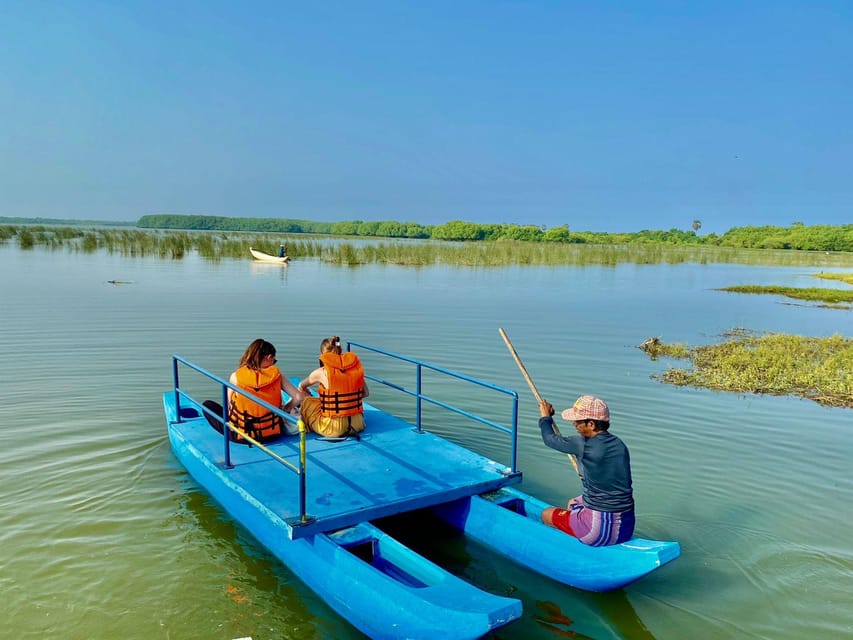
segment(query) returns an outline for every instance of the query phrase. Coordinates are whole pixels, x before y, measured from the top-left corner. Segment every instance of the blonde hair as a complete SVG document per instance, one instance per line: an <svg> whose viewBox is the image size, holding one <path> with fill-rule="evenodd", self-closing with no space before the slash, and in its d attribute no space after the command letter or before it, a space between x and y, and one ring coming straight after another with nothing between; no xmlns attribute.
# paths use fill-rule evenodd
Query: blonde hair
<svg viewBox="0 0 853 640"><path fill-rule="evenodd" d="M332 352L339 354L341 353L341 348L340 337L336 336L332 336L324 339L320 345L320 354Z"/></svg>

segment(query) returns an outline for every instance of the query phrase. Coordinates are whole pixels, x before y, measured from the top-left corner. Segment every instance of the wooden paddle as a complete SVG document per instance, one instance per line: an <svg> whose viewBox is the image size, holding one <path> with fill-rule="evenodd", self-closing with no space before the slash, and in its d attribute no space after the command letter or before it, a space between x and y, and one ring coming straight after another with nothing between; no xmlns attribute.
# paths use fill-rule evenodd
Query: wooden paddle
<svg viewBox="0 0 853 640"><path fill-rule="evenodd" d="M543 400L520 358L503 328L499 327L499 332L531 390L537 401L542 402ZM576 473L582 478L576 459L571 453L567 455ZM556 434L560 435L560 431L552 421L552 426Z"/></svg>

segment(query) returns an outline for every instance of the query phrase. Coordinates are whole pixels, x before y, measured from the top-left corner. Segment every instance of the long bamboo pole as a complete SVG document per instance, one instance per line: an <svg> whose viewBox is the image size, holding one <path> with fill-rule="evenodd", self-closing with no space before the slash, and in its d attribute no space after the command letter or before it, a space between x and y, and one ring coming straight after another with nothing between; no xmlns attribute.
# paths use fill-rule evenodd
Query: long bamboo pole
<svg viewBox="0 0 853 640"><path fill-rule="evenodd" d="M528 384L538 403L543 401L543 400L520 358L503 328L499 326L499 332L507 346L521 372ZM575 456L568 454L567 455L576 473L582 478ZM559 436L559 431L554 423L552 424L554 430Z"/></svg>
<svg viewBox="0 0 853 640"><path fill-rule="evenodd" d="M542 398L515 349L503 328L499 326L499 332L502 337L521 372L528 384L533 394L538 402L542 402Z"/></svg>

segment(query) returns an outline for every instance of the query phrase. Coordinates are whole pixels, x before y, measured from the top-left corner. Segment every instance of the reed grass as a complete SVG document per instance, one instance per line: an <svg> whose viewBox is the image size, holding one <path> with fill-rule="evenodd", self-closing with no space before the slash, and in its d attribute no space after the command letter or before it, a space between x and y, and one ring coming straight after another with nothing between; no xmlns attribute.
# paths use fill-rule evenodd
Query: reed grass
<svg viewBox="0 0 853 640"><path fill-rule="evenodd" d="M679 246L659 244L601 245L530 242L507 240L483 242L409 241L370 241L334 237L260 233L92 228L33 225L0 225L0 243L16 242L21 249L46 248L79 252L105 251L125 256L179 259L195 254L209 260L233 259L249 259L248 247L276 255L280 242L286 242L291 259L313 258L329 263L352 266L371 264L410 266L446 265L460 267L477 267L591 265L614 266L622 264L644 264L721 263L788 266L853 267L853 253L762 250L689 245Z"/></svg>
<svg viewBox="0 0 853 640"><path fill-rule="evenodd" d="M352 245L342 242L324 246L320 258L327 262L351 265L378 263L416 266L429 265L443 265L469 267L493 267L518 265L547 266L574 265L592 265L615 266L621 264L642 264L723 263L804 266L824 266L829 259L834 265L853 265L853 254L832 254L828 256L821 252L800 253L777 251L749 250L724 247L653 245L602 245L542 243L503 240L492 242L446 243L437 242L407 243L382 242L373 244Z"/></svg>
<svg viewBox="0 0 853 640"><path fill-rule="evenodd" d="M825 406L853 408L853 339L837 335L817 338L775 333L759 334L742 329L728 335L726 340L719 344L688 348L685 355L666 354L672 357L690 359L693 368L670 368L658 377L662 382L680 386L691 386L731 392L780 395L792 395L809 399ZM673 353L683 353L680 348Z"/></svg>

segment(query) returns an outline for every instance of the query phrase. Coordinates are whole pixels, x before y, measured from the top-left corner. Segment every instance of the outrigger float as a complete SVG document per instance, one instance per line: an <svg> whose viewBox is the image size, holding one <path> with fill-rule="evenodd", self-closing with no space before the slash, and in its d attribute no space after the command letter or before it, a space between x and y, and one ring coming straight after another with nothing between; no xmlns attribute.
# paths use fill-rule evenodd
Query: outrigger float
<svg viewBox="0 0 853 640"><path fill-rule="evenodd" d="M228 389L237 389L228 382L177 355L173 356L174 388L163 395L171 449L195 480L256 538L340 615L371 638L477 638L520 617L521 601L487 593L440 568L371 523L388 516L426 510L516 562L566 585L598 592L620 589L680 555L679 543L635 538L621 545L593 548L541 523L540 515L546 504L514 488L523 478L516 465L518 393L468 376L356 342L346 345L415 366L416 390L411 390L370 374L367 379L416 398L415 425L365 403L365 430L358 439L327 439L305 431L259 446L236 445L210 427L203 412L211 413L180 384L179 369L189 369L217 384L225 407ZM422 429L422 405L427 402L505 433L511 442L510 466L498 463ZM509 428L421 393L423 369L508 396L513 411ZM296 419L258 398L252 398L292 423Z"/></svg>

